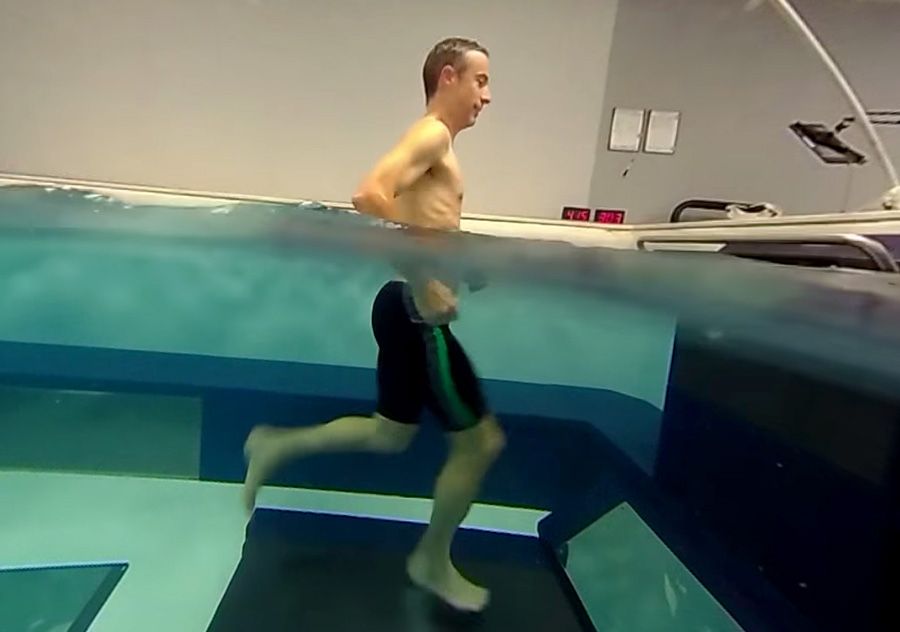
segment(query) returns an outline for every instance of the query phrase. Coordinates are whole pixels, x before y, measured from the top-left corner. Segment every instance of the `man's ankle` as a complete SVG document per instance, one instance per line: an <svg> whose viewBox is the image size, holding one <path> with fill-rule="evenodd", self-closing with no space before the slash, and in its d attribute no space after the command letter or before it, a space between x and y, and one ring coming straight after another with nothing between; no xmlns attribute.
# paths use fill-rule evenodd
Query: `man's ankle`
<svg viewBox="0 0 900 632"><path fill-rule="evenodd" d="M426 534L416 547L413 553L414 556L423 558L429 561L438 562L442 562L449 559L449 547L430 538Z"/></svg>

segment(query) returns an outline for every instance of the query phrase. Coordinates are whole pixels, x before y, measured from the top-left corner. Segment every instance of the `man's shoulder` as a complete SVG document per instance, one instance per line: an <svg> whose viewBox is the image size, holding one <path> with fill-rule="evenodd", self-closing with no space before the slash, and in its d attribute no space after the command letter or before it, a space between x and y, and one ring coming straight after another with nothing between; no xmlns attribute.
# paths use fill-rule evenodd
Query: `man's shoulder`
<svg viewBox="0 0 900 632"><path fill-rule="evenodd" d="M428 145L437 148L449 150L451 145L451 135L449 130L445 124L433 116L426 115L418 119L410 125L406 133L407 139L411 139Z"/></svg>

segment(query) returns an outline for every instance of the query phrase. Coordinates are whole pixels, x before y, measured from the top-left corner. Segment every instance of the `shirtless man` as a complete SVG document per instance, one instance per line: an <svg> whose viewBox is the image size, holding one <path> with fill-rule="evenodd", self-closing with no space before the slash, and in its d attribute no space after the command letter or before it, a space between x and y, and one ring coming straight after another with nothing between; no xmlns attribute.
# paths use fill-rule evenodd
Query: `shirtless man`
<svg viewBox="0 0 900 632"><path fill-rule="evenodd" d="M406 564L410 580L462 611L480 611L488 604L489 591L468 581L453 566L450 553L453 536L470 509L486 473L504 446L505 436L493 415L489 412L471 364L448 324L456 318L457 297L451 283L424 275L421 269L381 287L372 310L373 331L379 347L377 366L378 408L372 417L346 416L312 428L280 429L262 426L251 431L244 448L249 464L243 493L247 511L252 511L258 489L273 470L287 460L316 453L357 450L390 453L405 451L415 434L422 408L427 406L441 422L451 443L448 458L437 480L430 523ZM488 52L474 41L453 37L437 44L427 56L423 70L427 110L366 176L352 199L358 211L412 227L452 231L459 230L463 185L452 143L459 132L474 125L481 110L490 102Z"/></svg>

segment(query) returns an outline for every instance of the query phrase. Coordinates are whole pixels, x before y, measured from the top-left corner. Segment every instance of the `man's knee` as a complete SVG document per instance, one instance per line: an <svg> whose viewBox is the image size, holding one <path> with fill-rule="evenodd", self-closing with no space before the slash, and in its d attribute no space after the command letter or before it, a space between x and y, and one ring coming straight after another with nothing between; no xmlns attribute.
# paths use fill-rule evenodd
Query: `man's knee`
<svg viewBox="0 0 900 632"><path fill-rule="evenodd" d="M488 416L482 421L480 429L479 446L480 451L487 457L493 460L497 458L505 448L506 444L506 438L502 428L494 416Z"/></svg>

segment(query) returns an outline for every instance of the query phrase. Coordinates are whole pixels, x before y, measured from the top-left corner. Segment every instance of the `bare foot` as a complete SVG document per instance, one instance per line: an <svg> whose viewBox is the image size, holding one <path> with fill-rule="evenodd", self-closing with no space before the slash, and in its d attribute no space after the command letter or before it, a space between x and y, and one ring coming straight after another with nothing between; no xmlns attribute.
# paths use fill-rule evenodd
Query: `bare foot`
<svg viewBox="0 0 900 632"><path fill-rule="evenodd" d="M412 554L407 562L407 572L412 582L417 586L435 595L453 608L459 611L477 613L485 609L488 604L490 595L489 591L470 582L461 575L449 560L438 564L431 561L423 554L417 552Z"/></svg>
<svg viewBox="0 0 900 632"><path fill-rule="evenodd" d="M268 426L257 426L250 433L244 445L244 454L247 465L247 470L243 490L243 502L247 512L252 513L255 506L256 497L259 489L278 464L279 459L277 438L284 430Z"/></svg>

